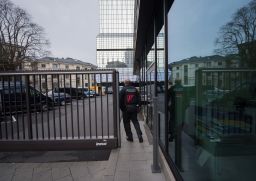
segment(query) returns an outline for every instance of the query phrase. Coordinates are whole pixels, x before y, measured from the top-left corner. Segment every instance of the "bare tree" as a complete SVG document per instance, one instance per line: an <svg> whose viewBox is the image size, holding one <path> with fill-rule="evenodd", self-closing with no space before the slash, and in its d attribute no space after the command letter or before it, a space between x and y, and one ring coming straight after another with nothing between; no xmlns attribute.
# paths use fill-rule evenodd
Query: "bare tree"
<svg viewBox="0 0 256 181"><path fill-rule="evenodd" d="M45 39L44 31L43 28L32 22L30 17L26 11L16 6L8 0L0 0L0 70L13 70L21 68L21 65L24 60L29 57L32 58L37 58L45 55L48 52L44 50L49 44L48 40Z"/></svg>
<svg viewBox="0 0 256 181"><path fill-rule="evenodd" d="M232 20L220 28L219 36L216 40L216 43L219 47L216 52L223 55L234 54L239 54L241 58L241 62L243 66L250 66L256 67L256 0L252 0L249 4L237 10L237 11L233 16Z"/></svg>

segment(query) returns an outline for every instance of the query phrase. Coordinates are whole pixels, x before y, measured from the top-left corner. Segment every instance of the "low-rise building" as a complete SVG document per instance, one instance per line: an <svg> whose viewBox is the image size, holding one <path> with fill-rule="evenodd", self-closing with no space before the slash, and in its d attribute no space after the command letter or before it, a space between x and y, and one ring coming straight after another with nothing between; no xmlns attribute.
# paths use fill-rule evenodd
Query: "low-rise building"
<svg viewBox="0 0 256 181"><path fill-rule="evenodd" d="M199 57L193 57L185 59L169 64L169 70L170 68L172 74L171 78L173 81L177 79L181 80L182 85L185 86L194 86L195 84L195 80L196 74L195 76L196 71L200 68L216 68L220 69L221 68L232 68L237 67L238 63L239 63L238 58L237 60L235 56L233 57L226 57L218 55L211 55L213 56Z"/></svg>
<svg viewBox="0 0 256 181"><path fill-rule="evenodd" d="M71 73L67 73L69 69L71 71L75 70L79 71L80 70L90 70L98 68L95 65L75 59L71 58L61 58L45 57L45 58L34 60L30 60L23 63L23 70L40 71L44 71L63 70L63 74L51 74L39 77L37 75L34 79L34 77L30 77L30 82L33 83L35 82L35 86L38 88L40 87L40 83L38 82L41 82L41 89L44 91L51 90L59 85L61 87L82 87L88 85L88 82L93 82L95 78L88 75L84 76L77 74Z"/></svg>

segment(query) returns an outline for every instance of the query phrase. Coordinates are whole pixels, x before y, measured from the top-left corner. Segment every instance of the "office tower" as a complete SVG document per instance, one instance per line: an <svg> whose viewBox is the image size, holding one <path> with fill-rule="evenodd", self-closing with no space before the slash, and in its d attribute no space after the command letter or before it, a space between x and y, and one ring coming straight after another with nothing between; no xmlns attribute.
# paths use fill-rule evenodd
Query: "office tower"
<svg viewBox="0 0 256 181"><path fill-rule="evenodd" d="M119 81L121 82L126 79L129 79L136 82L137 76L133 75L133 59L134 49L133 45L134 25L134 0L99 0L100 20L100 29L99 33L97 37L97 64L99 68L116 68L119 72Z"/></svg>

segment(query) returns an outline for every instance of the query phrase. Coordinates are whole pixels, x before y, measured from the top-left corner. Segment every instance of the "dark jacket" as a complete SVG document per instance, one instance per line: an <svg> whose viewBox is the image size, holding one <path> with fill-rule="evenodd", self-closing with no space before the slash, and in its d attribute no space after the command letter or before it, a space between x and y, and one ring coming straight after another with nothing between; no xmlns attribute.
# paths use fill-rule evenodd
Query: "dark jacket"
<svg viewBox="0 0 256 181"><path fill-rule="evenodd" d="M119 101L120 109L123 111L127 111L127 106L128 106L126 102L126 98L127 92L132 91L136 92L135 93L134 95L135 95L134 99L129 104L129 106L134 106L135 108L140 106L141 102L140 95L137 89L133 86L126 86L120 91L119 98L120 103Z"/></svg>

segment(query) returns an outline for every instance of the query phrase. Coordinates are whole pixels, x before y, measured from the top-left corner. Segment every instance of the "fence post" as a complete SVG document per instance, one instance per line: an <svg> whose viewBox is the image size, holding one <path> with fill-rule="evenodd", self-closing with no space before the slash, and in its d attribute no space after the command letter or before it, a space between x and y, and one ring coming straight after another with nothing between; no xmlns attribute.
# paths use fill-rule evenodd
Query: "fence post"
<svg viewBox="0 0 256 181"><path fill-rule="evenodd" d="M154 128L153 137L153 164L151 166L152 173L160 173L161 171L158 161L159 152L158 147L159 143L158 145L159 139L159 122L158 118L157 103L157 97L154 97L153 100L153 108L154 113L153 122L154 120L153 124Z"/></svg>
<svg viewBox="0 0 256 181"><path fill-rule="evenodd" d="M118 143L118 147L121 147L121 139L120 124L120 119L121 121L120 116L119 101L119 74L120 73L116 72L116 84L117 100L117 133Z"/></svg>
<svg viewBox="0 0 256 181"><path fill-rule="evenodd" d="M33 139L32 127L31 116L30 101L30 92L29 79L29 75L26 75L25 80L26 96L26 103L27 119L28 135L29 139Z"/></svg>
<svg viewBox="0 0 256 181"><path fill-rule="evenodd" d="M120 133L119 126L120 122L119 121L119 117L120 117L118 113L119 111L119 99L118 90L119 86L118 88L119 83L117 71L113 71L112 75L113 83L112 81L113 93L113 109L114 125L114 135L116 139L117 137L117 146L120 147L121 145Z"/></svg>
<svg viewBox="0 0 256 181"><path fill-rule="evenodd" d="M202 107L202 93L203 88L202 84L203 74L202 69L201 71L200 69L195 72L196 77L195 81L196 95L196 100L195 107L196 105L195 112L195 138L194 142L196 146L197 144L198 146L200 137L199 128L199 122L198 124L199 118L200 110Z"/></svg>
<svg viewBox="0 0 256 181"><path fill-rule="evenodd" d="M177 166L181 171L183 170L182 165L182 126L184 110L183 109L183 88L181 85L177 85L174 90L175 92L175 104L176 102L175 111L175 120L176 124L175 129L176 129L176 133L175 138L176 136L175 143L175 163Z"/></svg>

